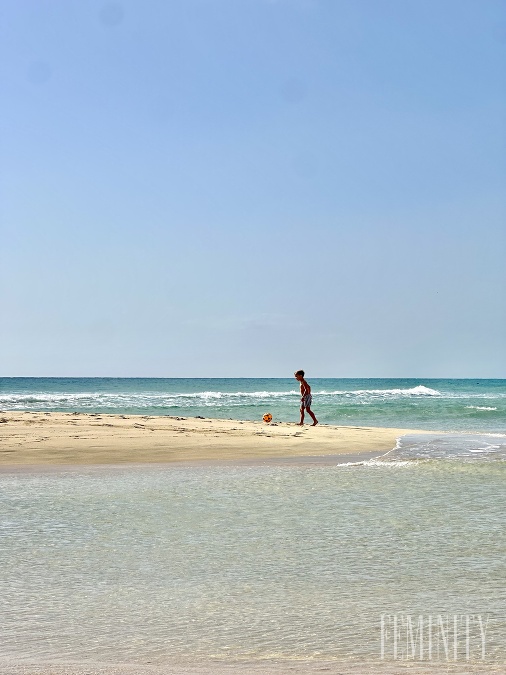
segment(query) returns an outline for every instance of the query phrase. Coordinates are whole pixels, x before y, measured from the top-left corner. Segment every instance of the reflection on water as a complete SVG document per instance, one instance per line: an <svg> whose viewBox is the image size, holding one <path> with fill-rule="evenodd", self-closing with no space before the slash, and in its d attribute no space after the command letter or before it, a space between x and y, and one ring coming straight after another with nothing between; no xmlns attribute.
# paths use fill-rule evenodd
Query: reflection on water
<svg viewBox="0 0 506 675"><path fill-rule="evenodd" d="M390 466L311 466L83 469L36 474L5 474L0 476L0 589L2 601L0 656L143 662L163 662L175 657L263 658L272 657L379 658L380 614L437 614L472 613L493 616L487 637L487 659L505 657L504 586L506 552L503 523L505 508L505 462L464 463L447 460Z"/></svg>

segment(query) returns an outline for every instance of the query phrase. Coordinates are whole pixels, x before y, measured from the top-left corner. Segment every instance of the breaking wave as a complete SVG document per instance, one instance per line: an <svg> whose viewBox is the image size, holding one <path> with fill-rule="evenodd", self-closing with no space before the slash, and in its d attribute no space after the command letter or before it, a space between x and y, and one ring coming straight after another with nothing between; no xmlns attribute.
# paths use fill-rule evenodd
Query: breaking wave
<svg viewBox="0 0 506 675"><path fill-rule="evenodd" d="M13 393L0 396L0 407L5 410L56 408L70 409L74 407L85 408L156 408L205 406L212 407L244 405L280 401L292 402L299 397L299 392L295 390L282 391L228 392L213 391L175 393L153 392L76 392L72 393L54 392ZM354 399L358 402L418 397L442 397L442 392L420 385L409 389L390 389L313 391L313 396L327 402L349 402Z"/></svg>
<svg viewBox="0 0 506 675"><path fill-rule="evenodd" d="M497 409L497 407L484 406L476 406L470 405L465 407L467 408L465 409L472 409L486 411L496 411Z"/></svg>

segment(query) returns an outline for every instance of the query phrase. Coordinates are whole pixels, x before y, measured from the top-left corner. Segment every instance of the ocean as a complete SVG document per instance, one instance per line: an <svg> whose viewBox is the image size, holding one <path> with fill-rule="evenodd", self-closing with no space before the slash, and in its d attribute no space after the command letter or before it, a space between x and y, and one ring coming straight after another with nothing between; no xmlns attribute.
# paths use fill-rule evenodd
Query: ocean
<svg viewBox="0 0 506 675"><path fill-rule="evenodd" d="M304 659L341 663L400 661L476 662L500 667L506 663L506 488L506 380L344 380L310 379L314 394L313 408L322 423L426 429L427 435L405 434L384 458L344 464L287 464L52 468L48 470L5 470L0 473L0 629L0 659L19 659L150 664L279 660L293 665ZM298 395L294 380L41 379L5 378L1 380L0 409L104 412L258 419L269 411L277 421L298 421Z"/></svg>
<svg viewBox="0 0 506 675"><path fill-rule="evenodd" d="M265 412L271 412L277 421L298 421L299 395L298 383L293 379L217 378L213 379L113 378L0 378L0 410L71 411L153 415L191 416L259 420ZM506 380L364 379L309 379L313 394L313 407L322 423L331 424L502 433L506 433Z"/></svg>

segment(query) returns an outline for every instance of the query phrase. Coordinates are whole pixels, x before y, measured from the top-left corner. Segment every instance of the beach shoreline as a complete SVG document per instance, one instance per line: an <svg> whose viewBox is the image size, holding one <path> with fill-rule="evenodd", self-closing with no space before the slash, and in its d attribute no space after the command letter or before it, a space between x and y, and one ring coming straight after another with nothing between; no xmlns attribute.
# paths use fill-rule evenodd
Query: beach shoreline
<svg viewBox="0 0 506 675"><path fill-rule="evenodd" d="M301 427L294 423L275 422L270 424L253 421L185 417L83 413L38 412L18 411L0 413L0 467L37 467L51 465L70 466L79 465L176 464L211 462L246 462L295 460L314 463L315 458L337 458L346 457L346 461L357 461L383 455L395 447L397 439L406 434L429 433L420 430L391 428L322 425Z"/></svg>
<svg viewBox="0 0 506 675"><path fill-rule="evenodd" d="M249 675L254 672L260 675L286 675L287 671L294 675L310 675L324 672L330 675L402 675L408 673L415 675L478 675L486 673L505 673L502 664L496 663L470 662L462 663L445 661L441 662L423 663L412 660L343 661L311 659L278 659L274 660L260 659L258 660L228 661L213 660L209 662L148 664L126 663L113 663L36 661L0 662L0 675Z"/></svg>

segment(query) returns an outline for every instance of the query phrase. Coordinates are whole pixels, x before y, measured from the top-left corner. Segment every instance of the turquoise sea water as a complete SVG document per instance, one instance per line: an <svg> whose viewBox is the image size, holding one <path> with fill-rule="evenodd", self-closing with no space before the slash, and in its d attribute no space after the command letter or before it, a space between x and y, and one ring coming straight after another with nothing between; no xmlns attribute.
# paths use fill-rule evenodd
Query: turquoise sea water
<svg viewBox="0 0 506 675"><path fill-rule="evenodd" d="M299 393L295 379L267 379L235 378L213 379L101 378L0 378L0 410L28 410L102 412L159 415L180 415L260 420L264 412L269 411L277 421L298 421ZM506 432L506 380L364 379L308 379L313 391L313 408L322 423L463 431Z"/></svg>
<svg viewBox="0 0 506 675"><path fill-rule="evenodd" d="M506 381L493 380L312 380L315 412L324 423L434 429L426 435L407 434L381 459L338 465L261 464L250 466L79 467L36 472L15 470L0 472L0 657L164 664L182 660L332 659L344 663L357 660L380 661L382 614L391 629L386 636L385 659L393 660L392 616L404 627L406 617L444 622L451 650L435 635L431 659L466 661L466 616L471 661L480 661L483 655L478 618L486 623L485 662L506 665L506 487ZM203 380L5 379L1 381L0 410L18 409L157 414L258 419L268 410L279 420L296 421L299 398L293 380ZM405 632L399 638L400 659L408 647ZM428 658L426 632L424 659ZM457 642L452 628L458 624Z"/></svg>

